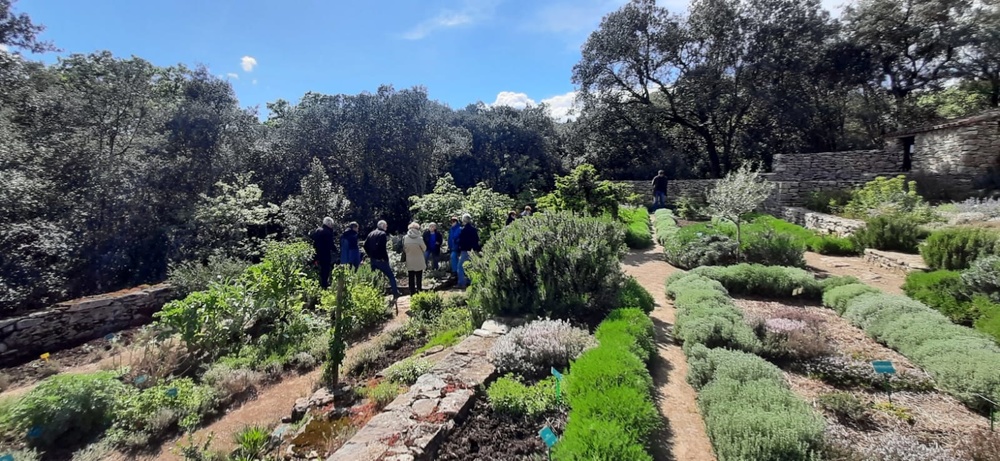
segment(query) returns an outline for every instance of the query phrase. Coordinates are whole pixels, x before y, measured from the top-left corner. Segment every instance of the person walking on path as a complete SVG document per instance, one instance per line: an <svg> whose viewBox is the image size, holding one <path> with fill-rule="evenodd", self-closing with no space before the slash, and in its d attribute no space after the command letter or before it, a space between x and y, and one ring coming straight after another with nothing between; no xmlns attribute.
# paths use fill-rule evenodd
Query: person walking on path
<svg viewBox="0 0 1000 461"><path fill-rule="evenodd" d="M478 229L473 225L471 216L465 213L461 219L464 224L458 237L458 245L460 252L458 263L458 288L465 288L470 284L464 268L464 263L468 261L470 257L470 252L477 252L481 251Z"/></svg>
<svg viewBox="0 0 1000 461"><path fill-rule="evenodd" d="M428 226L428 230L423 233L423 240L426 247L426 251L424 257L426 264L430 264L430 267L434 270L438 270L441 250L444 242L442 233L437 228L436 223L430 223Z"/></svg>
<svg viewBox="0 0 1000 461"><path fill-rule="evenodd" d="M453 216L450 219L451 226L449 230L448 243L448 247L450 255L450 271L457 279L458 272L460 249L459 251L458 240L461 230L458 218Z"/></svg>
<svg viewBox="0 0 1000 461"><path fill-rule="evenodd" d="M521 215L522 219L524 217L528 217L532 215L532 208L529 204L524 207L524 211L522 211Z"/></svg>
<svg viewBox="0 0 1000 461"><path fill-rule="evenodd" d="M403 241L403 249L406 259L406 266L408 273L408 279L410 290L410 296L422 291L422 274L426 266L425 256L428 248L420 231L420 225L414 221L408 227L408 231Z"/></svg>
<svg viewBox="0 0 1000 461"><path fill-rule="evenodd" d="M389 259L387 250L388 236L386 232L387 224L385 220L380 220L377 224L377 228L369 233L364 243L364 248L373 269L382 272L389 280L393 297L397 299L400 295L397 284L396 278L389 263Z"/></svg>
<svg viewBox="0 0 1000 461"><path fill-rule="evenodd" d="M652 183L654 198L654 207L665 207L666 205L667 183L668 181L666 176L664 170L659 170L657 176L653 177Z"/></svg>
<svg viewBox="0 0 1000 461"><path fill-rule="evenodd" d="M509 225L513 223L517 218L518 215L517 215L516 211L510 211L507 218L506 223L505 225Z"/></svg>
<svg viewBox="0 0 1000 461"><path fill-rule="evenodd" d="M329 288L335 249L335 236L334 227L337 223L330 217L325 217L321 226L312 232L310 236L312 240L315 253L314 260L319 269L319 280L320 286L324 289Z"/></svg>
<svg viewBox="0 0 1000 461"><path fill-rule="evenodd" d="M340 263L346 265L350 265L356 270L360 264L360 258L359 237L358 232L359 226L357 222L351 222L341 237L341 258Z"/></svg>

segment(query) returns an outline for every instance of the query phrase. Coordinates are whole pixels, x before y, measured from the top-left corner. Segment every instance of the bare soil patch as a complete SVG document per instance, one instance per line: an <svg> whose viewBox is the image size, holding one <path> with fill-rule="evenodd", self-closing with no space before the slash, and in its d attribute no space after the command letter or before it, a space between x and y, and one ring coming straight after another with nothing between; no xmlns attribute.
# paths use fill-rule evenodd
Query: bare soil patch
<svg viewBox="0 0 1000 461"><path fill-rule="evenodd" d="M495 413L489 405L484 395L479 395L465 421L455 429L439 449L435 459L442 461L508 461L545 459L546 446L539 436L539 430L547 424L558 434L565 428L566 417L565 411L549 412L534 418L524 417L516 417Z"/></svg>

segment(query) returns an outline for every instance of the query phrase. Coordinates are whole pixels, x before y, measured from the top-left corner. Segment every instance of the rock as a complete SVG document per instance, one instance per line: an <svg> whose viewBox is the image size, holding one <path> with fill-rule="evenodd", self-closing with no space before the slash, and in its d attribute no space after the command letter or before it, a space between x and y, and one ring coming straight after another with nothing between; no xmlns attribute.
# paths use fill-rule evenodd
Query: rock
<svg viewBox="0 0 1000 461"><path fill-rule="evenodd" d="M0 343L0 354L4 353L5 352L9 349L7 345L1 342Z"/></svg>
<svg viewBox="0 0 1000 461"><path fill-rule="evenodd" d="M492 332L498 335L503 335L509 333L509 328L508 326L491 319L484 322L481 329Z"/></svg>
<svg viewBox="0 0 1000 461"><path fill-rule="evenodd" d="M851 267L851 265L850 264L842 263L834 263L833 262L832 267L836 268L840 268Z"/></svg>
<svg viewBox="0 0 1000 461"><path fill-rule="evenodd" d="M427 350L422 353L422 356L427 356L435 354L440 352L444 350L444 346L439 345L431 348Z"/></svg>
<svg viewBox="0 0 1000 461"><path fill-rule="evenodd" d="M438 399L423 399L415 401L411 405L411 409L417 418L425 418L433 414L438 405Z"/></svg>
<svg viewBox="0 0 1000 461"><path fill-rule="evenodd" d="M309 398L300 398L296 400L291 413L290 422L296 422L302 419L306 414L309 408Z"/></svg>
<svg viewBox="0 0 1000 461"><path fill-rule="evenodd" d="M23 319L17 322L17 329L22 330L34 327L41 324L43 320L39 318L26 318L28 319Z"/></svg>
<svg viewBox="0 0 1000 461"><path fill-rule="evenodd" d="M473 402L474 392L470 389L458 389L441 399L438 405L438 412L446 415L454 419L460 419L468 409L470 409Z"/></svg>
<svg viewBox="0 0 1000 461"><path fill-rule="evenodd" d="M323 387L314 392L309 398L307 402L308 407L314 408L317 407L322 407L334 402L335 398L335 394L331 392L325 387Z"/></svg>
<svg viewBox="0 0 1000 461"><path fill-rule="evenodd" d="M480 329L476 329L473 333L473 335L485 338L491 338L497 336L496 334L488 330Z"/></svg>

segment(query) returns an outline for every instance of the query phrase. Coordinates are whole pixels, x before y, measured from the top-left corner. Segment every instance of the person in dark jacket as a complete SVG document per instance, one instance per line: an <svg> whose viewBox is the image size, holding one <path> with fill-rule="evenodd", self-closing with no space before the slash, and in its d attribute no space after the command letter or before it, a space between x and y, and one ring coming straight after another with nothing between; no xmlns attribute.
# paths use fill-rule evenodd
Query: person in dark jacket
<svg viewBox="0 0 1000 461"><path fill-rule="evenodd" d="M392 293L394 298L398 298L400 294L395 276L390 265L387 249L388 240L388 236L385 231L387 227L386 221L382 220L377 223L377 228L369 233L364 243L364 249L369 259L372 268L381 272L386 275L389 280Z"/></svg>
<svg viewBox="0 0 1000 461"><path fill-rule="evenodd" d="M340 263L346 265L350 265L356 270L360 264L359 231L359 226L357 222L351 222L341 237L340 241L341 245L341 258Z"/></svg>
<svg viewBox="0 0 1000 461"><path fill-rule="evenodd" d="M425 263L429 263L433 270L438 270L441 250L444 242L442 233L437 228L436 223L430 223L427 230L423 234L423 240L426 246L425 259Z"/></svg>
<svg viewBox="0 0 1000 461"><path fill-rule="evenodd" d="M461 218L464 224L458 237L458 245L460 252L458 264L458 287L463 288L467 287L469 283L464 267L464 263L470 259L470 252L477 252L481 251L478 229L473 225L471 216L467 213Z"/></svg>
<svg viewBox="0 0 1000 461"><path fill-rule="evenodd" d="M324 289L329 288L334 258L335 246L335 234L334 230L335 222L331 217L324 217L322 226L313 231L310 235L312 239L315 252L314 260L319 269L319 280L320 286Z"/></svg>
<svg viewBox="0 0 1000 461"><path fill-rule="evenodd" d="M657 176L652 180L652 184L654 196L654 207L659 206L666 206L667 180L664 170L659 170Z"/></svg>
<svg viewBox="0 0 1000 461"><path fill-rule="evenodd" d="M458 240L461 230L461 226L458 218L454 216L450 218L451 226L449 230L448 243L448 247L450 255L450 270L457 279L460 252L458 245Z"/></svg>
<svg viewBox="0 0 1000 461"><path fill-rule="evenodd" d="M518 216L516 211L510 211L507 218L505 225L509 225L513 223L517 218L517 216Z"/></svg>

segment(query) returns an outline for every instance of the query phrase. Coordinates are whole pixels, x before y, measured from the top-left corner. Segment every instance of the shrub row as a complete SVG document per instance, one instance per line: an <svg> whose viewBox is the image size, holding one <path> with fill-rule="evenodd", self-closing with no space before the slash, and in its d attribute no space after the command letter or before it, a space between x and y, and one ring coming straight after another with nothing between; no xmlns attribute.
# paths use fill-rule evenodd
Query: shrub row
<svg viewBox="0 0 1000 461"><path fill-rule="evenodd" d="M753 351L761 347L752 329L743 322L741 312L733 304L721 282L696 273L688 273L668 280L667 294L674 299L678 312L676 334L683 341L690 368L688 380L699 393L699 405L717 456L722 461L779 460L809 460L817 458L821 445L824 427L823 420L789 389L780 370L762 358L752 353L725 349L724 347Z"/></svg>
<svg viewBox="0 0 1000 461"><path fill-rule="evenodd" d="M798 268L752 264L739 264L731 266L706 266L697 268L685 273L675 273L667 279L669 297L672 290L670 283L691 274L704 276L721 284L729 293L741 295L752 295L784 298L791 297L799 297L819 300L825 288L858 282L854 277L834 277L818 280L809 272Z"/></svg>
<svg viewBox="0 0 1000 461"><path fill-rule="evenodd" d="M921 302L945 315L957 324L972 325L978 330L1000 342L1000 323L996 322L1000 314L1000 256L984 256L975 261L970 268L962 272L943 270L928 272L915 272L908 275L902 290L910 297Z"/></svg>
<svg viewBox="0 0 1000 461"><path fill-rule="evenodd" d="M614 311L599 325L597 335L601 345L587 351L572 363L567 379L566 395L570 410L564 434L553 450L553 458L567 460L602 459L653 460L648 450L653 432L660 423L660 416L652 398L652 379L644 361L650 356L653 340L653 324L647 315L639 309L619 309Z"/></svg>
<svg viewBox="0 0 1000 461"><path fill-rule="evenodd" d="M844 317L863 330L870 336L899 352L922 367L934 377L939 387L955 396L972 408L984 410L987 406L976 394L984 395L996 401L1000 398L1000 348L990 338L969 328L954 324L947 317L919 302L903 296L869 292L853 284L831 289L824 297L824 303L842 313Z"/></svg>
<svg viewBox="0 0 1000 461"><path fill-rule="evenodd" d="M626 226L625 242L628 247L634 249L646 249L653 246L653 242L649 212L645 207L636 207L634 208L621 208L619 211L619 218Z"/></svg>
<svg viewBox="0 0 1000 461"><path fill-rule="evenodd" d="M968 268L974 261L982 256L993 255L1000 255L1000 232L989 229L966 227L942 229L931 234L920 248L920 252L927 265L934 269L961 270Z"/></svg>

